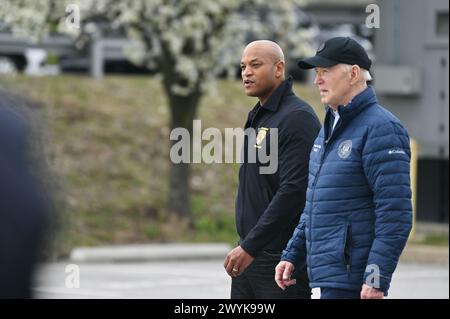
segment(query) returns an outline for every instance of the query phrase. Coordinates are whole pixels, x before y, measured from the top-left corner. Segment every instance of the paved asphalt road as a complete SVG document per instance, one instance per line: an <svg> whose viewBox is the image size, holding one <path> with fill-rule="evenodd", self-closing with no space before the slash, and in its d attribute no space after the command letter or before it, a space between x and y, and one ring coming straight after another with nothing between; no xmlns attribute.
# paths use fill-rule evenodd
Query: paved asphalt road
<svg viewBox="0 0 450 319"><path fill-rule="evenodd" d="M164 298L204 299L229 298L230 284L230 279L223 269L221 260L212 260L193 262L188 261L180 262L150 262L128 263L86 263L73 266L69 263L55 263L43 265L39 273L35 289L36 298L85 298L89 299L102 298L148 298L153 299ZM393 279L389 298L449 298L449 265L417 264L404 263L399 265ZM319 298L319 291L313 289L313 298ZM66 288L71 286L75 288Z"/></svg>

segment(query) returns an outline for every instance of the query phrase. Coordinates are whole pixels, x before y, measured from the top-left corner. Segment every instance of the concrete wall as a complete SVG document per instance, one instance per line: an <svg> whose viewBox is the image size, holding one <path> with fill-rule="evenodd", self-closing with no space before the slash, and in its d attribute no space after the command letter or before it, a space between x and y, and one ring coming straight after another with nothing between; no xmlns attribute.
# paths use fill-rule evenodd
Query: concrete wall
<svg viewBox="0 0 450 319"><path fill-rule="evenodd" d="M375 79L374 84L381 102L402 120L412 137L418 141L420 146L419 157L448 159L449 147L449 72L448 25L446 35L438 35L436 31L438 12L447 12L447 22L449 6L447 0L380 0L376 2L380 8L380 28L375 31L375 50L376 60L374 64Z"/></svg>
<svg viewBox="0 0 450 319"><path fill-rule="evenodd" d="M410 134L419 144L418 159L416 216L418 220L449 223L449 172L448 168L449 146L449 74L448 19L449 5L447 0L380 0L376 2L380 8L380 28L375 31L375 52L376 60L373 67L374 85L381 103L398 117L406 126Z"/></svg>
<svg viewBox="0 0 450 319"><path fill-rule="evenodd" d="M368 4L375 3L377 2L374 0L305 0L305 11L312 15L317 23L322 24L345 24L349 23L354 24L360 24L364 23L367 15L365 9Z"/></svg>

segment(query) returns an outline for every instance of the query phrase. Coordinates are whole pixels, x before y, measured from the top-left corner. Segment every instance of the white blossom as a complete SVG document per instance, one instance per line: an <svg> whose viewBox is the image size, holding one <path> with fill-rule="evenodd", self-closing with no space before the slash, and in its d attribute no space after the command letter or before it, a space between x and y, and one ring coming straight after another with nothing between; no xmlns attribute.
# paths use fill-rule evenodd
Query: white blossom
<svg viewBox="0 0 450 319"><path fill-rule="evenodd" d="M219 73L227 73L234 76L238 67L242 51L247 41L258 39L269 39L276 40L284 50L287 58L299 58L313 53L311 42L312 34L300 28L296 11L303 2L302 0L282 0L276 1L254 0L29 0L0 0L0 22L10 27L15 34L26 36L36 41L46 36L54 29L79 37L81 33L89 33L85 23L101 16L110 21L111 27L122 27L134 42L126 51L132 62L149 66L175 79L172 85L172 93L178 95L188 95L199 86L203 91L211 86ZM74 4L78 6L84 30L68 29L65 25L66 14L65 9L68 4Z"/></svg>

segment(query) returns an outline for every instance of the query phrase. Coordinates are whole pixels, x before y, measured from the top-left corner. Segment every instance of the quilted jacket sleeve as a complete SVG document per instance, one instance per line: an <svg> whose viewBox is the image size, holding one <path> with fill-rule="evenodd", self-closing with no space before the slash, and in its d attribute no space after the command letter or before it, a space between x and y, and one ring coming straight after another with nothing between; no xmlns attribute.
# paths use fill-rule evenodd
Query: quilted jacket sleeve
<svg viewBox="0 0 450 319"><path fill-rule="evenodd" d="M307 216L305 212L301 216L299 223L296 228L291 238L288 243L286 248L283 252L281 259L283 261L288 261L294 264L296 268L302 268L306 263L306 241L305 234L306 218Z"/></svg>
<svg viewBox="0 0 450 319"><path fill-rule="evenodd" d="M410 178L410 151L408 134L401 124L397 122L389 122L370 129L367 134L367 139L362 150L363 168L369 184L373 193L373 203L375 210L375 227L374 240L370 252L364 277L364 283L379 289L386 295L390 285L392 275L397 265L399 258L408 238L412 225L412 212Z"/></svg>

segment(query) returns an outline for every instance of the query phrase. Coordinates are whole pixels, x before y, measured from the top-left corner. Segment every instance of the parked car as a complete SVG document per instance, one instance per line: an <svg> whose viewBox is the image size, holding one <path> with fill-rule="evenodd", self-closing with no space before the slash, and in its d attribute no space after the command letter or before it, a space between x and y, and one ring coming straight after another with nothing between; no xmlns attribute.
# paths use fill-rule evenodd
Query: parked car
<svg viewBox="0 0 450 319"><path fill-rule="evenodd" d="M27 53L31 50L44 50L47 56L51 56L53 61L56 59L62 72L80 72L85 73L89 72L90 64L91 63L89 41L84 41L84 45L80 47L76 45L75 39L68 35L55 33L51 34L38 44L34 43L30 40L22 37L17 37L4 25L0 23L0 73L15 73L25 71L28 63L27 58ZM124 73L149 73L151 70L133 65L129 60L123 49L129 45L130 41L126 36L123 30L111 28L109 23L98 21L97 26L101 29L102 55L103 65L105 72Z"/></svg>

